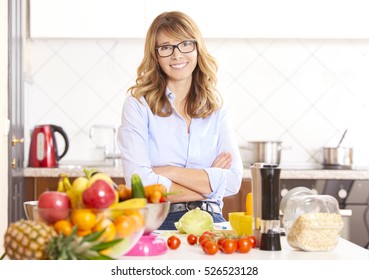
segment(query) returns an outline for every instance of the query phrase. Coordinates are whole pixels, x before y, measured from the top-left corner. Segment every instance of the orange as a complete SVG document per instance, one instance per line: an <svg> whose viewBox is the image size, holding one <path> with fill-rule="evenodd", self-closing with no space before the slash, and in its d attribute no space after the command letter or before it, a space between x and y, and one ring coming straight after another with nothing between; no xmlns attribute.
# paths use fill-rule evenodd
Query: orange
<svg viewBox="0 0 369 280"><path fill-rule="evenodd" d="M132 193L131 189L127 187L127 186L123 184L119 184L117 187L116 191L118 192L120 201L123 201L132 198Z"/></svg>
<svg viewBox="0 0 369 280"><path fill-rule="evenodd" d="M144 217L140 211L136 209L128 209L130 210L126 210L124 213L133 219L135 223L135 230L133 231L137 231L144 227L145 223Z"/></svg>
<svg viewBox="0 0 369 280"><path fill-rule="evenodd" d="M68 220L59 220L54 224L54 228L59 235L60 233L66 236L69 236L71 234L73 226L71 222Z"/></svg>
<svg viewBox="0 0 369 280"><path fill-rule="evenodd" d="M78 229L77 230L77 235L82 237L92 233L91 229L84 230Z"/></svg>
<svg viewBox="0 0 369 280"><path fill-rule="evenodd" d="M136 224L135 220L130 216L126 215L120 215L115 219L114 224L116 228L117 236L122 237L128 237L132 235L135 230Z"/></svg>
<svg viewBox="0 0 369 280"><path fill-rule="evenodd" d="M114 240L114 239L116 235L116 229L114 224L111 220L107 219L103 219L96 223L97 224L93 227L92 231L95 231L93 232L104 230L104 232L99 238L100 241L104 241L106 242Z"/></svg>
<svg viewBox="0 0 369 280"><path fill-rule="evenodd" d="M79 231L80 230L84 231L87 230L91 230L94 226L96 222L96 216L91 210L87 209L74 209L72 213L71 219L73 224L77 226Z"/></svg>

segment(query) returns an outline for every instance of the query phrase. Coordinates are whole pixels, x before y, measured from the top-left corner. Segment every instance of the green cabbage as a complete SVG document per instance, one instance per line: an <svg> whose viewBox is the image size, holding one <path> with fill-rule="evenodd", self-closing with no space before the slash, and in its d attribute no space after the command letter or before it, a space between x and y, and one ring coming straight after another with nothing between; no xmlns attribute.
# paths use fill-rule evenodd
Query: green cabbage
<svg viewBox="0 0 369 280"><path fill-rule="evenodd" d="M179 221L174 223L175 226L181 234L182 233L193 234L198 236L202 234L204 231L210 231L214 229L212 216L209 213L198 208L191 210L183 215L179 220Z"/></svg>

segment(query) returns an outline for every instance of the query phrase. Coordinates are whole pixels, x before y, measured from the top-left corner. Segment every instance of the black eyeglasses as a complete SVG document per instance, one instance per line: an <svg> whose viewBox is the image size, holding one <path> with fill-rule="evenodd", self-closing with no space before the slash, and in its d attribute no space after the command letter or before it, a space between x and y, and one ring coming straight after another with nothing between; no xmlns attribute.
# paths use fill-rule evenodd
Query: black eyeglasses
<svg viewBox="0 0 369 280"><path fill-rule="evenodd" d="M176 48L182 53L189 53L195 50L196 42L195 40L185 40L187 41L183 41L176 45L164 45L156 47L157 52L160 57L166 57L170 56L174 53L174 49Z"/></svg>

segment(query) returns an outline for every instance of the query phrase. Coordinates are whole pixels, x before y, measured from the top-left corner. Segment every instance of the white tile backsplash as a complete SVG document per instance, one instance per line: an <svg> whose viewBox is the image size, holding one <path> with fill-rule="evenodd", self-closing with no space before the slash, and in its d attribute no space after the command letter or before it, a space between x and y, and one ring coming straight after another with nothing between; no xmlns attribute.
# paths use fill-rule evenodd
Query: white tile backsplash
<svg viewBox="0 0 369 280"><path fill-rule="evenodd" d="M369 131L368 127L369 113L369 40L277 39L206 39L207 47L219 62L218 86L226 101L230 106L235 129L240 145L252 140L283 140L282 165L294 166L309 165L321 162L321 147L336 145L345 129L349 129L343 145L354 146L354 164L358 166L369 166ZM95 124L102 124L119 127L121 109L128 87L134 83L137 68L142 58L144 43L143 39L123 39L121 40L28 40L26 51L25 122L25 157L27 166L30 133L35 125L46 123L52 123L63 127L69 136L70 148L63 161L102 161L103 152L89 136L90 128Z"/></svg>

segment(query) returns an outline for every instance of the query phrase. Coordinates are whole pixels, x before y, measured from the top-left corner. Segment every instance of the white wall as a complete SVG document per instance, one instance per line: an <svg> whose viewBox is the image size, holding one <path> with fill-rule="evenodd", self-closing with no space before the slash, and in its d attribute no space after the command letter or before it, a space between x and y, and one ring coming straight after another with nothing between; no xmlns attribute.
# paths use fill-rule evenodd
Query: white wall
<svg viewBox="0 0 369 280"><path fill-rule="evenodd" d="M3 245L4 243L3 238L7 227L8 219L8 180L8 153L7 149L8 145L8 133L7 118L8 114L7 105L8 104L7 95L8 90L7 86L8 68L7 69L8 53L7 37L8 31L7 29L8 25L8 1L0 1L0 74L0 134L0 204L0 255L4 252Z"/></svg>
<svg viewBox="0 0 369 280"><path fill-rule="evenodd" d="M367 124L369 117L369 40L341 39L334 40L316 39L206 39L208 48L219 62L219 88L232 109L234 124L240 145L250 140L281 140L286 148L282 152L282 165L288 166L313 165L321 162L321 147L337 145L345 128L350 128L343 145L354 146L354 163L358 166L369 166L369 132ZM64 160L69 161L96 161L102 159L103 153L87 135L92 124L106 124L119 127L121 109L127 88L134 83L137 67L142 57L144 39L100 40L39 40L29 41L27 53L28 59L26 91L25 157L28 158L29 133L36 124L53 123L64 127L70 138L70 150Z"/></svg>

